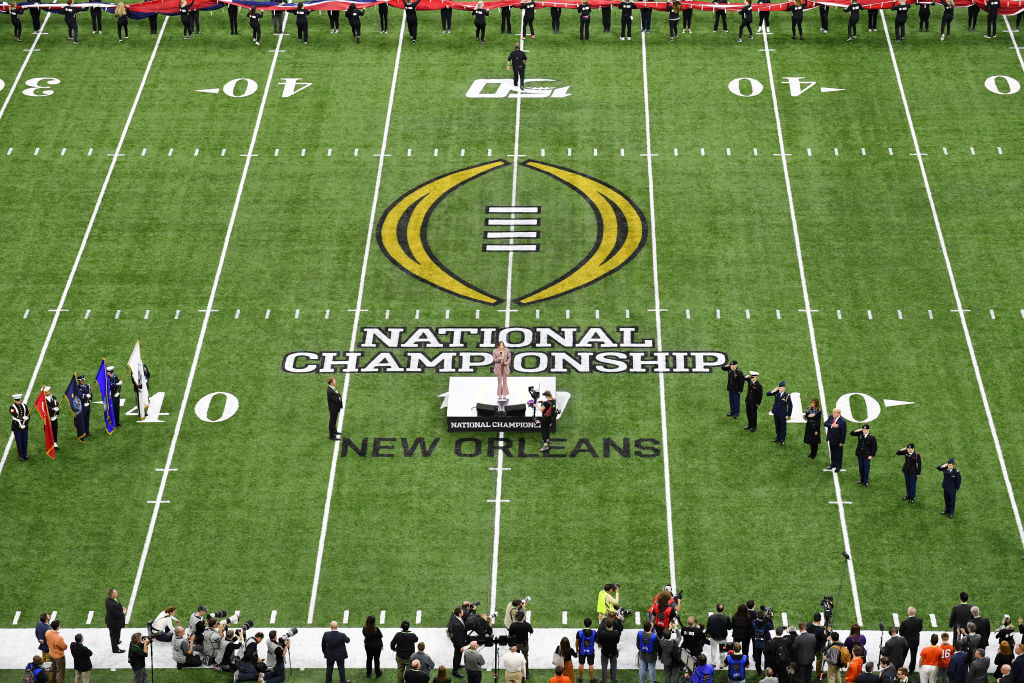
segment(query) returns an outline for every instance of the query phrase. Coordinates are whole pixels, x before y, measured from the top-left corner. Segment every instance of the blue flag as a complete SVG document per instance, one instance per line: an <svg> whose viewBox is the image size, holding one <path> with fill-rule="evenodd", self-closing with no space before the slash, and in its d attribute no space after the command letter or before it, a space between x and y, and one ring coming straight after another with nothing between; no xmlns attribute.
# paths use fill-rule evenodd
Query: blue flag
<svg viewBox="0 0 1024 683"><path fill-rule="evenodd" d="M114 400L109 383L105 359L103 359L97 374L96 378L101 396L103 400L104 410L104 421L106 430L108 435L113 433L116 427L114 420L113 401Z"/></svg>
<svg viewBox="0 0 1024 683"><path fill-rule="evenodd" d="M72 412L77 416L82 410L81 401L77 394L77 376L73 374L68 386L63 394L67 399Z"/></svg>

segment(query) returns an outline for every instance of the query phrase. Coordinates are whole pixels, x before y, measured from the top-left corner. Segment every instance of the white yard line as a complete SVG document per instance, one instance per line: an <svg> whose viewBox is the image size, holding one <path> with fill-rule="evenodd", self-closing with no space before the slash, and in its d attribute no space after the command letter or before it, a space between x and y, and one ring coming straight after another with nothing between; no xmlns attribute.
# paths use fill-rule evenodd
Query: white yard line
<svg viewBox="0 0 1024 683"><path fill-rule="evenodd" d="M1003 15L1007 30L1012 42L1015 53L1023 71L1024 69L1024 57L1022 57L1021 50L1016 40L1014 32L1011 26L1007 15Z"/></svg>
<svg viewBox="0 0 1024 683"><path fill-rule="evenodd" d="M646 33L641 30L641 37L645 125L647 170L649 190L649 225L652 254L654 305L657 349L659 353L663 351L662 336L662 324L655 213L652 157L648 75L646 65ZM673 522L671 496L664 373L657 373L659 385L663 464L669 561L670 584L677 590Z"/></svg>
<svg viewBox="0 0 1024 683"><path fill-rule="evenodd" d="M1001 471L1021 543L1024 548L1024 529L1006 466L1004 456L987 396L966 318L965 312L949 257L943 231L940 223L915 128L911 115L900 72L890 37L887 31L884 11L882 17L888 47L896 79L919 167L951 288L967 347Z"/></svg>
<svg viewBox="0 0 1024 683"><path fill-rule="evenodd" d="M399 36L379 157L377 174L369 218L349 348L350 353L355 350L360 322L368 263L373 237L384 162L385 158L399 70L401 53L405 34L405 14L403 11L399 29ZM340 449L340 441L336 441L334 445L325 501L307 619L308 625L313 622L330 511ZM348 395L351 373L344 373L342 392L342 407L339 414L338 433L342 430L348 404Z"/></svg>
<svg viewBox="0 0 1024 683"><path fill-rule="evenodd" d="M767 34L762 34L772 101L782 164L784 174L788 203L800 276L804 306L817 382L822 408L828 405L826 399L807 284L790 177L788 170L788 162L781 122L768 41ZM857 623L863 623L853 559L838 473L832 472L833 480L844 547L850 559L846 561L849 576Z"/></svg>
<svg viewBox="0 0 1024 683"><path fill-rule="evenodd" d="M146 83L166 26L168 17L166 17L154 46L122 131L85 231L60 298L54 311L53 317L35 366L24 394L26 405L31 405L31 394L65 303L104 198L108 186L118 160L122 156L120 153ZM9 437L0 460L0 474L8 457L13 441L13 432Z"/></svg>
<svg viewBox="0 0 1024 683"><path fill-rule="evenodd" d="M162 474L158 492L153 501L154 506L127 608L126 623L130 621L141 581L161 505L165 503L164 494L182 424L186 411L193 383L224 265L250 166L269 92L273 84L273 77L280 51L283 34L279 34L258 110L235 199L223 243L217 267L206 306L204 312L204 316L187 380Z"/></svg>
<svg viewBox="0 0 1024 683"><path fill-rule="evenodd" d="M44 31L47 22L52 13L46 12L40 27L39 32L35 34L35 37L21 66L14 80L8 84L9 90L2 106L0 106L0 118L1 120L13 95L21 82L21 78L32 55L37 51L36 46Z"/></svg>

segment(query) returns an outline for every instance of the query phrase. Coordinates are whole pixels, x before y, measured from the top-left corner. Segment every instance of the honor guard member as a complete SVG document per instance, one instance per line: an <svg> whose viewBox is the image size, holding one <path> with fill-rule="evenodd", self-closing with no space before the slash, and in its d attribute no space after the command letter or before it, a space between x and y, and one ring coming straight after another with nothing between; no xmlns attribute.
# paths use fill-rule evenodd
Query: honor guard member
<svg viewBox="0 0 1024 683"><path fill-rule="evenodd" d="M937 467L938 470L943 472L943 479L942 486L945 506L942 514L948 516L951 520L954 516L957 492L960 488L962 479L960 471L956 468L954 458L950 458L947 463Z"/></svg>
<svg viewBox="0 0 1024 683"><path fill-rule="evenodd" d="M998 10L1000 7L1000 0L986 0L985 5L987 12L987 28L985 38L995 38L997 33L996 24L998 16Z"/></svg>
<svg viewBox="0 0 1024 683"><path fill-rule="evenodd" d="M793 407L791 396L786 390L786 383L782 380L775 389L769 391L768 394L774 396L774 402L771 411L775 422L776 438L771 441L774 443L785 444L787 429L787 422L792 413Z"/></svg>
<svg viewBox="0 0 1024 683"><path fill-rule="evenodd" d="M121 426L120 417L121 398L120 400L121 390L123 382L116 374L114 367L108 365L107 369L108 377L108 385L112 398L112 406L114 417L115 427Z"/></svg>
<svg viewBox="0 0 1024 683"><path fill-rule="evenodd" d="M525 68L527 60L526 54L517 43L508 57L506 66L507 70L512 70L513 75L514 85L522 89L524 88L525 78Z"/></svg>
<svg viewBox="0 0 1024 683"><path fill-rule="evenodd" d="M579 26L579 32L580 40L589 40L589 30L591 18L591 5L585 0L577 6L580 21Z"/></svg>
<svg viewBox="0 0 1024 683"><path fill-rule="evenodd" d="M612 8L610 4L601 6L601 14L603 30L604 33L609 33L611 28L612 12Z"/></svg>
<svg viewBox="0 0 1024 683"><path fill-rule="evenodd" d="M909 6L905 0L902 0L898 3L894 4L892 9L896 12L895 27L895 42L902 41L905 37L906 28L905 27L909 12Z"/></svg>
<svg viewBox="0 0 1024 683"><path fill-rule="evenodd" d="M443 34L450 34L451 30L453 11L452 5L448 2L444 0L441 7L440 12L442 31ZM381 3L385 5L387 3Z"/></svg>
<svg viewBox="0 0 1024 683"><path fill-rule="evenodd" d="M9 5L7 11L10 16L11 23L14 31L14 37L17 42L22 42L21 33L22 35L22 25L20 17L23 12L24 11L15 5Z"/></svg>
<svg viewBox="0 0 1024 683"><path fill-rule="evenodd" d="M420 0L403 0L403 6L406 14L405 17L407 26L411 40L415 43L416 41L418 29L418 19L416 7L420 2Z"/></svg>
<svg viewBox="0 0 1024 683"><path fill-rule="evenodd" d="M58 440L58 418L60 410L59 401L52 395L50 386L44 386L43 389L44 394L51 426L55 449L59 449Z"/></svg>
<svg viewBox="0 0 1024 683"><path fill-rule="evenodd" d="M388 30L388 3L384 2L378 4L378 12L380 28L380 34L386 34Z"/></svg>
<svg viewBox="0 0 1024 683"><path fill-rule="evenodd" d="M631 0L624 0L618 4L621 11L620 26L620 40L631 40L632 12L636 8L636 4Z"/></svg>
<svg viewBox="0 0 1024 683"><path fill-rule="evenodd" d="M955 4L954 0L943 0L943 13L940 26L940 41L943 41L950 32L950 27L955 15ZM1018 20L1021 15L1018 13Z"/></svg>
<svg viewBox="0 0 1024 683"><path fill-rule="evenodd" d="M479 0L473 11L475 34L476 39L482 44L485 42L486 18L489 14L489 10L485 9L483 0Z"/></svg>
<svg viewBox="0 0 1024 683"><path fill-rule="evenodd" d="M30 418L28 410L22 402L23 394L15 394L12 396L13 402L9 409L12 416L12 420L11 427L17 447L19 458L24 461L28 459L28 425Z"/></svg>
<svg viewBox="0 0 1024 683"><path fill-rule="evenodd" d="M745 407L748 424L743 428L752 432L756 431L757 425L757 411L761 403L763 396L763 388L758 379L759 373L756 371L752 371L743 377L747 384L747 391L745 399Z"/></svg>
<svg viewBox="0 0 1024 683"><path fill-rule="evenodd" d="M849 13L848 26L848 34L847 43L857 37L857 24L859 21L860 10L863 8L857 0L853 0L844 10L844 12Z"/></svg>
<svg viewBox="0 0 1024 683"><path fill-rule="evenodd" d="M506 5L500 8L500 12L501 24L500 33L512 33L511 16L511 7Z"/></svg>
<svg viewBox="0 0 1024 683"><path fill-rule="evenodd" d="M919 32L925 31L929 31L930 14L932 2L918 2Z"/></svg>
<svg viewBox="0 0 1024 683"><path fill-rule="evenodd" d="M230 35L238 35L238 5L229 4L227 7L227 11L229 20Z"/></svg>
<svg viewBox="0 0 1024 683"><path fill-rule="evenodd" d="M803 17L806 6L806 0L800 0L790 5L791 19L792 39L796 39L799 31L799 39L803 41L802 28Z"/></svg>
<svg viewBox="0 0 1024 683"><path fill-rule="evenodd" d="M68 31L68 39L73 41L74 44L79 44L78 37L77 13L85 10L74 7L73 0L69 0L61 8Z"/></svg>
<svg viewBox="0 0 1024 683"><path fill-rule="evenodd" d="M830 7L828 5L820 4L819 7L820 31L826 34L828 33L829 21L829 11Z"/></svg>
<svg viewBox="0 0 1024 683"><path fill-rule="evenodd" d="M541 418L537 421L540 426L543 440L543 444L539 451L544 452L549 451L550 431L555 422L557 415L556 401L549 390L545 390L542 395L544 397L541 403Z"/></svg>
<svg viewBox="0 0 1024 683"><path fill-rule="evenodd" d="M713 32L717 32L720 19L722 24L724 32L728 33L726 11L723 9L717 9L714 11L715 17L715 21L713 29ZM717 5L726 4L726 0L713 0L713 4Z"/></svg>
<svg viewBox="0 0 1024 683"><path fill-rule="evenodd" d="M553 6L550 9L551 20L552 24L552 30L554 34L560 34L560 21L562 8Z"/></svg>
<svg viewBox="0 0 1024 683"><path fill-rule="evenodd" d="M744 382L744 376L741 370L739 370L737 361L733 358L726 367L721 368L728 373L727 385L727 389L729 396L729 406L730 412L725 416L738 419L740 412L740 397L743 390Z"/></svg>
<svg viewBox="0 0 1024 683"><path fill-rule="evenodd" d="M534 33L535 5L534 0L526 0L520 3L519 7L523 11L522 18L522 32L525 38L526 31L528 26L530 38L535 37Z"/></svg>
<svg viewBox="0 0 1024 683"><path fill-rule="evenodd" d="M897 455L901 455L905 458L902 470L905 480L906 496L902 499L911 503L916 502L916 491L917 479L921 473L921 455L916 451L913 443L909 443L906 447L897 451Z"/></svg>
<svg viewBox="0 0 1024 683"><path fill-rule="evenodd" d="M304 42L304 44L308 44L308 18L312 11L304 7L304 3L299 2L295 10L296 24L298 39ZM386 7L386 3L381 5Z"/></svg>
<svg viewBox="0 0 1024 683"><path fill-rule="evenodd" d="M341 394L336 387L336 379L333 377L328 380L327 395L327 400L329 411L329 440L340 440L340 434L337 429L338 418L343 405Z"/></svg>
<svg viewBox="0 0 1024 683"><path fill-rule="evenodd" d="M877 441L875 436L870 433L870 424L864 424L861 428L851 431L850 434L857 437L858 441L855 453L858 460L859 474L859 484L865 487L869 485L869 479L871 463L877 451Z"/></svg>
<svg viewBox="0 0 1024 683"><path fill-rule="evenodd" d="M753 14L750 0L746 0L746 2L739 10L741 22L737 39L737 42L742 42L742 33L744 28L746 28L748 32L748 37L752 39L752 30L751 30Z"/></svg>
<svg viewBox="0 0 1024 683"><path fill-rule="evenodd" d="M82 408L79 418L80 422L80 426L79 433L82 435L78 438L83 441L85 436L91 436L90 427L90 418L92 395L91 385L86 380L80 373L78 377L77 396L81 402Z"/></svg>

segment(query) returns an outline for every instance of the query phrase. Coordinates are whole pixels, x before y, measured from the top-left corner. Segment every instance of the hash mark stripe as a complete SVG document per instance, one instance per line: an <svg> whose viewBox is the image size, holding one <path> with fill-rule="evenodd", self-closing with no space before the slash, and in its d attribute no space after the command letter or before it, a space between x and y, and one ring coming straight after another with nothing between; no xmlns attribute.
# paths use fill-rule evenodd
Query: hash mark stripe
<svg viewBox="0 0 1024 683"><path fill-rule="evenodd" d="M518 238L533 239L539 238L539 231L508 232L506 231L487 231L483 234L485 239L514 239Z"/></svg>

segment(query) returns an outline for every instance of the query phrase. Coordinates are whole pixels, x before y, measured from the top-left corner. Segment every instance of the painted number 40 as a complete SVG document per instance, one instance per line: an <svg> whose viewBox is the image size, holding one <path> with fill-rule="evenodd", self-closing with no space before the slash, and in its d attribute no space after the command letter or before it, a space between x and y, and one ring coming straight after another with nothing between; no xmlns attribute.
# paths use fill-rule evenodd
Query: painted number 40
<svg viewBox="0 0 1024 683"><path fill-rule="evenodd" d="M259 88L257 81L249 78L237 78L229 81L220 88L197 89L196 92L215 94L221 93L232 98L243 98L255 94ZM311 82L304 82L297 78L283 78L278 84L282 89L282 98L288 98L310 86Z"/></svg>
<svg viewBox="0 0 1024 683"><path fill-rule="evenodd" d="M217 423L225 421L233 416L239 408L239 402L236 396L227 392L212 392L199 399L195 404L194 411L197 417L204 422ZM155 392L149 396L149 406L145 418L139 421L145 423L163 423L162 418L170 414L162 411L165 396L165 392ZM126 411L125 415L138 416L138 407L135 406Z"/></svg>

